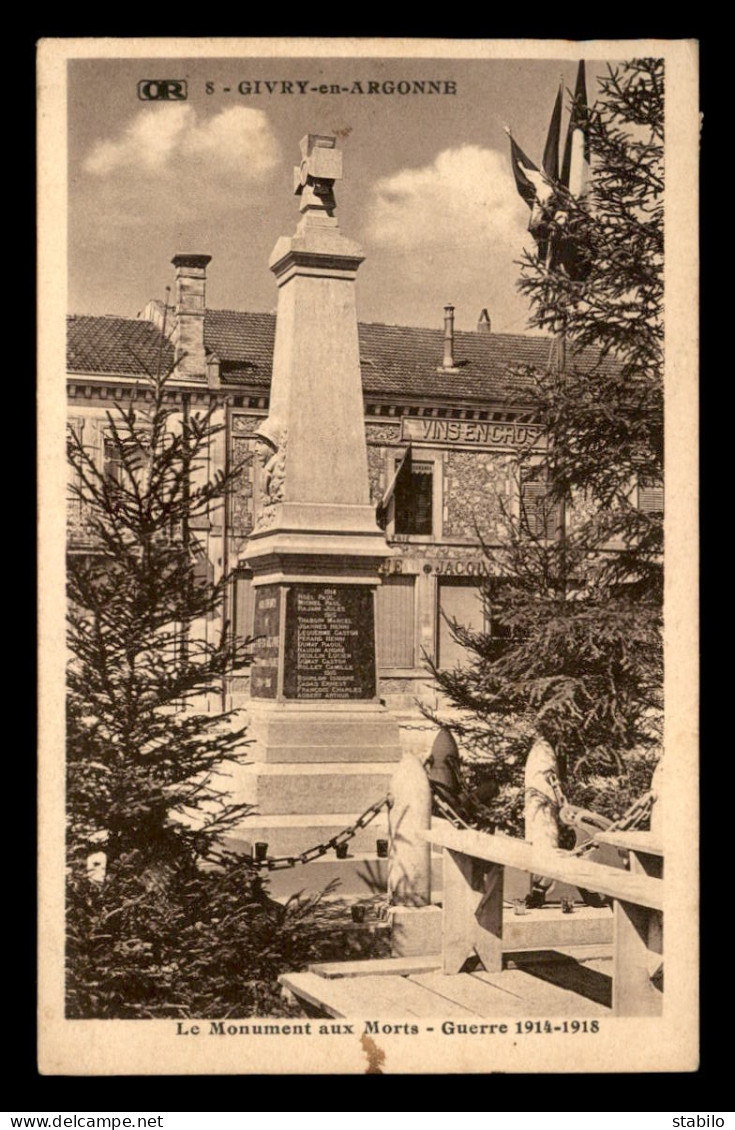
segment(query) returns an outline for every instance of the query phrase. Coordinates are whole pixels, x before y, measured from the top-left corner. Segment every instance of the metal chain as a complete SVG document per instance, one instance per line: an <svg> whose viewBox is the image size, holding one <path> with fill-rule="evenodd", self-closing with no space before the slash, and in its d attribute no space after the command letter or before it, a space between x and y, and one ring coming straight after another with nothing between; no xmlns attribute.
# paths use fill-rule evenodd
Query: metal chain
<svg viewBox="0 0 735 1130"><path fill-rule="evenodd" d="M432 788L432 797L435 805L446 819L456 828L460 830L464 829L469 830L483 831L483 829L477 821L471 822L466 821L451 805L446 798L440 795L437 790Z"/></svg>
<svg viewBox="0 0 735 1130"><path fill-rule="evenodd" d="M246 866L254 870L264 870L273 871L282 870L309 863L350 840L355 836L358 830L367 826L389 802L389 797L387 796L370 806L357 818L353 824L345 828L325 842L316 845L296 855L272 857L267 857L262 860L244 857L243 861Z"/></svg>
<svg viewBox="0 0 735 1130"><path fill-rule="evenodd" d="M610 824L605 830L608 833L634 829L640 825L651 813L655 793L649 791L636 800L618 819ZM600 846L592 839L572 850L570 854L577 857L584 855Z"/></svg>
<svg viewBox="0 0 735 1130"><path fill-rule="evenodd" d="M262 860L244 857L243 861L249 869L274 871L287 869L307 864L354 838L358 831L372 822L382 809L389 804L390 797L386 796L372 804L350 825L325 842L315 845L296 855L289 856L267 857ZM636 828L651 812L654 794L650 791L634 802L618 820L610 824L606 831L613 832ZM477 822L470 823L460 816L444 797L432 790L433 802L447 820L457 829L482 830ZM599 847L592 838L591 840L570 851L570 855L579 857ZM420 727L406 726L407 729L429 729L434 727ZM562 793L563 804L569 807ZM554 781L552 787L558 783Z"/></svg>
<svg viewBox="0 0 735 1130"><path fill-rule="evenodd" d="M639 826L650 814L654 797L653 792L648 792L634 802L615 822L611 822L604 830L610 832L630 830ZM457 829L482 830L476 822L470 823L463 819L437 791L432 790L434 803L444 817ZM580 857L600 847L593 838L585 843L569 851L570 856ZM573 808L567 801L560 789L558 793L563 802L562 807ZM550 783L557 793L558 778Z"/></svg>

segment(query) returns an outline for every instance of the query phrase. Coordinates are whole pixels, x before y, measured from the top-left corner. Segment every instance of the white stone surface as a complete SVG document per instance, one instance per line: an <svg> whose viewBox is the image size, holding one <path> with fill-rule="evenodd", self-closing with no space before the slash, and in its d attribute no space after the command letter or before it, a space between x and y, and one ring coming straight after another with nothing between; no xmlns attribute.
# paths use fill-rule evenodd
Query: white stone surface
<svg viewBox="0 0 735 1130"><path fill-rule="evenodd" d="M432 799L428 778L419 760L410 753L405 753L390 782L389 826L390 830L389 895L392 904L402 906L425 906L431 903L431 848L422 833L430 828Z"/></svg>
<svg viewBox="0 0 735 1130"><path fill-rule="evenodd" d="M536 844L557 848L559 839L559 807L557 791L552 783L558 780L558 765L556 755L550 743L539 736L531 747L525 766L525 803L524 807L525 839Z"/></svg>

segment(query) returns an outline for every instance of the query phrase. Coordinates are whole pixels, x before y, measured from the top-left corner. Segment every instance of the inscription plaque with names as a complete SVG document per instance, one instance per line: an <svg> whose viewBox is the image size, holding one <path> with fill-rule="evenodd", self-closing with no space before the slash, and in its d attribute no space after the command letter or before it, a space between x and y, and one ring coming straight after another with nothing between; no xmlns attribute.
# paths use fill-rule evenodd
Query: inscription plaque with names
<svg viewBox="0 0 735 1130"><path fill-rule="evenodd" d="M253 636L259 637L254 646L254 659L251 669L251 696L255 698L275 698L277 694L280 623L281 611L281 593L279 585L266 585L255 588Z"/></svg>
<svg viewBox="0 0 735 1130"><path fill-rule="evenodd" d="M365 585L294 584L287 595L284 682L284 696L288 699L310 700L359 699L373 699L376 694L375 632L373 591Z"/></svg>

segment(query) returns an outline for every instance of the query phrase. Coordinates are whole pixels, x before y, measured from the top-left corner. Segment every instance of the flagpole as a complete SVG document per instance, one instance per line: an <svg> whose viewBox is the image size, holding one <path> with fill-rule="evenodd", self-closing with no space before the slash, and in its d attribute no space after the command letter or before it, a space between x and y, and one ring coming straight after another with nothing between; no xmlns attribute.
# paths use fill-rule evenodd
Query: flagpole
<svg viewBox="0 0 735 1130"><path fill-rule="evenodd" d="M561 592L564 602L567 597L567 569L566 546L566 516L567 510L566 495L562 494L559 500L559 523L557 535L560 552ZM558 339L557 364L557 369L562 385L566 385L565 377L566 365L566 316L564 316L561 332Z"/></svg>

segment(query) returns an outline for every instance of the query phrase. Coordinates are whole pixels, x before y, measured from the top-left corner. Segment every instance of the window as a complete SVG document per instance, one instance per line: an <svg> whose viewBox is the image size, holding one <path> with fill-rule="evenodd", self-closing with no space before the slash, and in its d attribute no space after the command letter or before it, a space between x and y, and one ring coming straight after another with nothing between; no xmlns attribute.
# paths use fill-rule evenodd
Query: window
<svg viewBox="0 0 735 1130"><path fill-rule="evenodd" d="M395 508L394 515L394 533L398 535L416 535L431 536L433 531L433 463L412 460L405 464L396 481L394 495ZM400 465L400 461L396 460L396 471Z"/></svg>
<svg viewBox="0 0 735 1130"><path fill-rule="evenodd" d="M78 472L67 458L67 485L68 517L70 522L75 525L81 521L82 515L82 503L76 492L81 486L81 477ZM73 418L67 425L67 441L70 446L73 438L72 433L83 443L84 433L84 420L80 418Z"/></svg>
<svg viewBox="0 0 735 1130"><path fill-rule="evenodd" d="M489 592L488 606L489 610L489 621L486 625L486 629L494 641L504 641L510 639L512 635L511 627L500 620L495 599L502 595L503 590L508 583L507 579L494 577Z"/></svg>
<svg viewBox="0 0 735 1130"><path fill-rule="evenodd" d="M545 471L540 468L529 468L522 471L520 518L522 531L535 538L546 540L552 540L557 537L562 519L562 511L560 503L551 499L549 495Z"/></svg>
<svg viewBox="0 0 735 1130"><path fill-rule="evenodd" d="M122 480L123 464L120 449L113 439L109 437L105 437L103 443L103 472L105 479L120 485Z"/></svg>
<svg viewBox="0 0 735 1130"><path fill-rule="evenodd" d="M459 625L477 632L485 632L486 626L481 588L476 581L463 578L440 578L438 586L438 651L437 660L440 667L445 668L464 667L470 662L471 655L452 635L450 622L455 619Z"/></svg>
<svg viewBox="0 0 735 1130"><path fill-rule="evenodd" d="M72 417L67 424L67 441L70 448L76 452L76 459L81 466L81 474L79 468L72 465L71 461L67 457L67 517L69 525L69 532L72 542L87 542L89 538L88 522L89 516L89 501L83 501L78 492L83 486L83 476L88 470L75 443L72 447L72 436L82 445L84 456L95 464L97 463L96 432L94 422L83 417Z"/></svg>
<svg viewBox="0 0 735 1130"><path fill-rule="evenodd" d="M413 668L415 664L415 581L413 576L390 576L385 578L377 590L377 623L378 653L381 667L392 668Z"/></svg>
<svg viewBox="0 0 735 1130"><path fill-rule="evenodd" d="M240 643L253 636L253 599L252 572L239 572L234 579L234 605L231 616L232 620L232 628L235 639Z"/></svg>
<svg viewBox="0 0 735 1130"><path fill-rule="evenodd" d="M645 486L639 485L638 492L638 507L643 513L650 514L663 514L664 508L664 491L662 485L652 486Z"/></svg>

